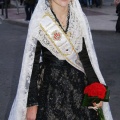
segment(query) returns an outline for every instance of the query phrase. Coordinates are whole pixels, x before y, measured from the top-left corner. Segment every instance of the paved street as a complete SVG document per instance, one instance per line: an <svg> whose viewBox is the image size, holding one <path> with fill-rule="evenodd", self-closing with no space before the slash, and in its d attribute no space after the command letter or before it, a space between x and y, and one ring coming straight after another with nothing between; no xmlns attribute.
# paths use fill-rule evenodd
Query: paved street
<svg viewBox="0 0 120 120"><path fill-rule="evenodd" d="M20 70L22 58L25 41L27 30L27 28L23 27L6 24L2 23L0 26L0 99L0 120L7 120L7 116L9 112L10 107L13 100L13 98L15 95L17 85L19 77Z"/></svg>
<svg viewBox="0 0 120 120"><path fill-rule="evenodd" d="M1 20L0 19L0 24L2 24Z"/></svg>
<svg viewBox="0 0 120 120"><path fill-rule="evenodd" d="M22 58L24 47L27 31L27 27L24 27L16 26L12 24L5 23L3 22L0 26L0 99L0 120L7 120L7 118L13 99L15 95L19 77L21 66ZM110 101L111 109L113 114L114 120L119 120L120 116L119 112L120 102L120 94L119 96L120 90L120 86L119 88L120 82L120 54L119 56L120 50L120 46L119 48L120 42L120 34L116 34L115 32L106 32L92 31L95 44L95 46L99 61L101 70L105 79L107 84L109 87L111 91L111 97Z"/></svg>

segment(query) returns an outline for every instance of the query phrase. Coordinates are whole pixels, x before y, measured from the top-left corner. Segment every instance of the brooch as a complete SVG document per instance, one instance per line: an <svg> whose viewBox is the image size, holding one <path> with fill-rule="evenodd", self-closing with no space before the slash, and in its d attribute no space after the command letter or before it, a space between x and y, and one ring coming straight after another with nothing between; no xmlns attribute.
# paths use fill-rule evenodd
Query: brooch
<svg viewBox="0 0 120 120"><path fill-rule="evenodd" d="M57 41L61 39L61 33L56 30L52 33L52 37L54 41L55 39Z"/></svg>

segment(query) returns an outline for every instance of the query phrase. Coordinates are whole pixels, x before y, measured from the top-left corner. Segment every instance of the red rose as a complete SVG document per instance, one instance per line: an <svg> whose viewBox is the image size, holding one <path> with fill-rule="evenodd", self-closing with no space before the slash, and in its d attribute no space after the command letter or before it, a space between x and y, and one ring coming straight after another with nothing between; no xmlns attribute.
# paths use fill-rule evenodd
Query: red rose
<svg viewBox="0 0 120 120"><path fill-rule="evenodd" d="M87 86L84 91L84 94L86 94L90 97L97 97L101 99L104 99L106 94L106 89L104 85L100 83L94 82L96 83L93 83Z"/></svg>

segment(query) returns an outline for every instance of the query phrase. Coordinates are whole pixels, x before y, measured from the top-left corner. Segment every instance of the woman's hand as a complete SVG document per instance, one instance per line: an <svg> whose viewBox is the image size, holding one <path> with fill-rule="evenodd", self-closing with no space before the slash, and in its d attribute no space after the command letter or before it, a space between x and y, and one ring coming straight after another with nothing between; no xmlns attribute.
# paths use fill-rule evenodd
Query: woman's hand
<svg viewBox="0 0 120 120"><path fill-rule="evenodd" d="M103 101L100 101L100 102L96 104L94 101L93 106L89 106L88 108L90 109L94 109L96 111L99 109L97 108L101 108L103 104Z"/></svg>
<svg viewBox="0 0 120 120"><path fill-rule="evenodd" d="M30 106L32 107L28 107L27 110L26 116L26 120L36 120L36 117L38 106Z"/></svg>
<svg viewBox="0 0 120 120"><path fill-rule="evenodd" d="M97 103L93 103L93 105L94 107L101 108L103 104L103 101L100 101L100 102L96 104Z"/></svg>

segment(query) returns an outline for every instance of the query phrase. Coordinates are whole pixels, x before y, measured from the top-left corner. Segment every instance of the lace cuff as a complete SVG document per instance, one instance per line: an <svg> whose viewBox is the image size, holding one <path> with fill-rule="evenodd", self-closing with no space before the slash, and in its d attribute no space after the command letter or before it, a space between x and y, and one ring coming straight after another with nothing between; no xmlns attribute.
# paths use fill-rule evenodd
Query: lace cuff
<svg viewBox="0 0 120 120"><path fill-rule="evenodd" d="M35 106L39 106L38 105L37 101L36 103L32 103L27 105L27 107Z"/></svg>

